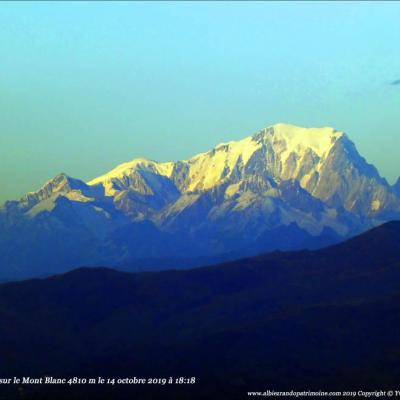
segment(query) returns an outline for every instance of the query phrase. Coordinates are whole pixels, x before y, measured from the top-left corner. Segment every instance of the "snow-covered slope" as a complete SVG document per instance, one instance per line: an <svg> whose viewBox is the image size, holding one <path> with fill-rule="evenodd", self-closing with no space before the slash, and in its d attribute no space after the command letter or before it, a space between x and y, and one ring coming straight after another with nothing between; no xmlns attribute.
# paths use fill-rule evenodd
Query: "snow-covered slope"
<svg viewBox="0 0 400 400"><path fill-rule="evenodd" d="M208 190L230 179L236 180L243 177L256 174L267 175L278 180L296 179L301 172L300 167L311 156L320 161L326 157L335 142L342 134L337 132L330 128L314 129L307 129L283 124L279 124L263 130L257 134L239 141L221 144L209 152L197 155L186 163L188 169L187 180L182 187L187 191Z"/></svg>
<svg viewBox="0 0 400 400"><path fill-rule="evenodd" d="M361 157L347 135L332 128L304 128L286 124L276 124L242 140L219 144L211 150L197 155L188 160L163 163L145 159L138 159L122 164L111 171L87 183L61 174L48 182L36 192L27 194L19 201L7 202L0 210L0 261L8 262L13 268L29 270L29 262L46 262L46 242L53 250L48 253L63 254L58 261L64 269L85 263L114 265L136 257L159 257L204 256L233 252L246 254L265 250L310 247L326 244L359 232L389 219L400 218L400 203L398 185L392 187L381 177L376 169ZM71 251L64 250L67 235Z"/></svg>
<svg viewBox="0 0 400 400"><path fill-rule="evenodd" d="M110 172L88 183L93 186L103 186L108 196L114 196L126 190L147 196L161 196L165 201L159 201L164 206L172 200L178 200L179 195L206 192L227 184L226 193L229 198L247 183L247 188L254 177L277 184L283 181L294 180L311 195L337 208L343 207L348 211L364 215L377 215L389 210L399 211L399 201L395 192L379 174L375 168L364 160L358 153L354 145L344 133L328 127L322 128L304 128L286 124L276 124L242 140L220 144L210 151L199 154L186 161L162 163L141 159L122 164Z"/></svg>

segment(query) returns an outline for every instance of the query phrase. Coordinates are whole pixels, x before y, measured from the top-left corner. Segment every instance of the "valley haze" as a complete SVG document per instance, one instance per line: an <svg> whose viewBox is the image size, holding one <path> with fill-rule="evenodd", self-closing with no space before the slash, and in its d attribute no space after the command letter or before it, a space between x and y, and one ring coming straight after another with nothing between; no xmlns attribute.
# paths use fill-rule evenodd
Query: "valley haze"
<svg viewBox="0 0 400 400"><path fill-rule="evenodd" d="M337 245L315 251L277 252L213 266L181 271L165 271L149 273L128 273L106 268L82 268L45 279L34 279L0 285L0 338L3 345L0 377L58 377L184 377L195 384L173 385L1 385L2 394L8 400L132 399L138 400L245 399L248 391L356 391L395 390L399 381L398 358L400 347L400 221L385 224Z"/></svg>

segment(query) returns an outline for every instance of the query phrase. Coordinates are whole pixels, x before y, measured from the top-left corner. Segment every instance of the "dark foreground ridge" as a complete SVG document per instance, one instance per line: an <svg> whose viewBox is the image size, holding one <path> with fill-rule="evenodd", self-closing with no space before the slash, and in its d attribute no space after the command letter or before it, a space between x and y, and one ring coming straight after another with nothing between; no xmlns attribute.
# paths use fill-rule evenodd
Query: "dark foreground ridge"
<svg viewBox="0 0 400 400"><path fill-rule="evenodd" d="M117 387L91 386L0 386L0 399L43 399L118 398L125 399L247 399L247 391L282 390L326 390L395 389L399 383L400 328L400 222L390 222L344 243L318 251L281 252L193 270L130 274L105 268L82 268L69 273L48 278L0 285L0 341L1 345L0 376L61 377L196 377L196 384L176 386L135 386L121 385Z"/></svg>

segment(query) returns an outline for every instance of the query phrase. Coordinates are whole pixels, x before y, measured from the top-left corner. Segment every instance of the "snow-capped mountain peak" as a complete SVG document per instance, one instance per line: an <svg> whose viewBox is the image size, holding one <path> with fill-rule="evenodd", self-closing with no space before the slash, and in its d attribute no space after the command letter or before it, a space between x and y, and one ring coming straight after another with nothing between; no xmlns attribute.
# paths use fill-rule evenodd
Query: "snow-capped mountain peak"
<svg viewBox="0 0 400 400"><path fill-rule="evenodd" d="M40 258L50 246L54 249L52 263L58 263L61 253L65 254L64 266L74 266L96 261L110 265L128 258L145 257L209 255L253 248L253 252L277 249L298 248L332 243L340 237L352 235L389 219L400 219L400 184L390 186L358 152L354 144L344 133L328 127L318 128L306 128L285 124L275 124L243 139L219 144L212 149L182 161L160 163L147 159L136 159L120 165L107 173L86 183L62 173L46 183L42 188L25 196L19 201L7 202L0 210L0 262L18 268L22 265L28 268L38 254L38 264L50 261ZM6 243L20 244L20 253L14 252L12 261L10 255L1 251L10 247ZM64 248L67 237L74 249L74 256ZM28 250L22 243L31 243Z"/></svg>
<svg viewBox="0 0 400 400"><path fill-rule="evenodd" d="M129 187L132 189L136 188L139 191L146 193L151 192L151 189L147 187L146 183L141 182L144 175L152 176L170 177L174 166L173 162L161 163L148 159L140 158L121 164L109 172L94 179L88 182L88 185L94 186L99 185L104 186L105 194L112 197L122 190Z"/></svg>
<svg viewBox="0 0 400 400"><path fill-rule="evenodd" d="M256 140L265 139L263 140L278 145L284 143L285 147L281 155L282 161L286 161L291 153L303 154L308 150L312 150L318 157L322 158L328 154L337 140L345 134L331 127L315 128L306 128L288 124L279 123L264 129L252 137Z"/></svg>
<svg viewBox="0 0 400 400"><path fill-rule="evenodd" d="M378 213L387 206L393 207L397 201L394 195L388 191L383 180L374 168L368 164L358 153L354 145L343 132L330 127L314 128L305 128L289 124L279 123L261 130L255 134L241 140L222 143L210 150L183 161L160 163L152 160L138 159L122 164L109 172L89 182L90 186L102 186L108 196L114 197L128 191L147 196L163 196L173 192L169 199L176 199L179 194L203 193L223 185L235 185L251 176L258 176L265 180L271 180L277 183L287 180L295 180L312 195L337 207L341 204L346 209L366 213ZM368 200L361 203L354 191L350 190L351 186L361 188L366 193ZM380 187L378 199L367 187ZM166 204L164 200L158 204ZM352 183L346 181L353 179ZM341 179L338 174L343 174ZM353 170L357 172L355 176Z"/></svg>
<svg viewBox="0 0 400 400"><path fill-rule="evenodd" d="M80 192L88 187L84 182L77 179L71 177L64 173L61 173L56 176L45 183L38 191L32 192L27 193L21 200L21 204L24 208L29 209L36 205L37 203L55 196L67 194L74 191L76 192Z"/></svg>
<svg viewBox="0 0 400 400"><path fill-rule="evenodd" d="M107 194L113 196L121 189L132 184L131 177L135 175L142 175L146 174L162 176L171 179L182 192L192 192L208 190L219 185L227 180L238 168L243 169L257 155L266 159L265 167L268 168L268 157L267 152L275 154L281 166L280 171L283 175L282 179L295 178L291 176L285 176L285 164L291 156L301 158L311 153L319 159L326 157L338 138L345 135L332 128L304 128L287 124L276 124L244 139L220 144L211 150L194 156L188 160L177 162L171 162L159 163L155 161L141 158L120 165L109 172L88 182L89 185L104 185ZM137 187L140 192L145 189Z"/></svg>

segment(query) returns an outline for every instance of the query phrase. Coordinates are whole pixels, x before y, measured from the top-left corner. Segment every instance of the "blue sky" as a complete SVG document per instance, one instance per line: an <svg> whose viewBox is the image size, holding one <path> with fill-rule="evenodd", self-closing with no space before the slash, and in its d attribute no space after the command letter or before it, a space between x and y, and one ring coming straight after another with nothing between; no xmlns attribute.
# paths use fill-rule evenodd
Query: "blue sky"
<svg viewBox="0 0 400 400"><path fill-rule="evenodd" d="M400 2L275 2L64 2L1 2L0 7L0 203L36 189L45 181L61 171L82 179L90 179L125 161L138 157L145 157L162 161L184 159L224 141L239 139L271 124L284 122L307 126L331 126L346 131L361 152L391 182L400 175L399 147L400 119L400 85L390 84L400 78Z"/></svg>

